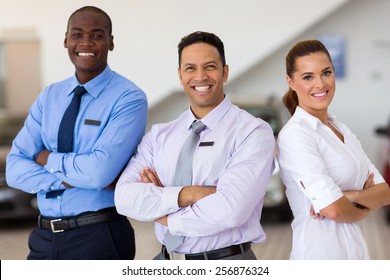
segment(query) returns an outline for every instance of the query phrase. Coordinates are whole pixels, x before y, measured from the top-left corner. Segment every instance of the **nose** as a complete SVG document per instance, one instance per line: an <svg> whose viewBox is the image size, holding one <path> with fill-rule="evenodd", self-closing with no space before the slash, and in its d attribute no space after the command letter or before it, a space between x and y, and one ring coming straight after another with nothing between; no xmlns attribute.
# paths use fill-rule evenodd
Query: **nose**
<svg viewBox="0 0 390 280"><path fill-rule="evenodd" d="M207 78L207 72L203 69L198 69L195 74L195 80L200 81L206 80Z"/></svg>
<svg viewBox="0 0 390 280"><path fill-rule="evenodd" d="M80 45L84 46L88 46L93 44L93 40L88 36L84 36L80 42Z"/></svg>
<svg viewBox="0 0 390 280"><path fill-rule="evenodd" d="M322 89L325 84L325 83L322 77L318 77L320 78L316 79L316 86L317 88Z"/></svg>

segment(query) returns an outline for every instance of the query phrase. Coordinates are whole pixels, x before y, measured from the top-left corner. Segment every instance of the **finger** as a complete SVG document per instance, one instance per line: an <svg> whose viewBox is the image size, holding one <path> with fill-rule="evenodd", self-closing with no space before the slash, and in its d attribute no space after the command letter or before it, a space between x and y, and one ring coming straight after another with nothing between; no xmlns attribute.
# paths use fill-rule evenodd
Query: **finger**
<svg viewBox="0 0 390 280"><path fill-rule="evenodd" d="M374 180L373 180L374 178L374 174L372 172L368 177L367 182L368 184L367 185L371 186L372 185Z"/></svg>
<svg viewBox="0 0 390 280"><path fill-rule="evenodd" d="M154 185L159 186L160 186L159 183L158 179L150 168L145 168L145 172L148 178Z"/></svg>
<svg viewBox="0 0 390 280"><path fill-rule="evenodd" d="M310 209L310 215L313 216L315 215L315 212L312 206Z"/></svg>
<svg viewBox="0 0 390 280"><path fill-rule="evenodd" d="M146 171L145 169L140 171L141 181L145 183L151 183L151 181L148 176Z"/></svg>
<svg viewBox="0 0 390 280"><path fill-rule="evenodd" d="M366 181L365 182L363 189L364 188L368 188L374 185L374 179L373 181L374 175L373 173L370 173Z"/></svg>
<svg viewBox="0 0 390 280"><path fill-rule="evenodd" d="M158 186L159 186L163 187L162 182L161 182L157 173L156 170L154 170L152 171L156 179Z"/></svg>
<svg viewBox="0 0 390 280"><path fill-rule="evenodd" d="M370 186L373 186L374 184L374 173L371 173L369 177L371 177L371 182Z"/></svg>

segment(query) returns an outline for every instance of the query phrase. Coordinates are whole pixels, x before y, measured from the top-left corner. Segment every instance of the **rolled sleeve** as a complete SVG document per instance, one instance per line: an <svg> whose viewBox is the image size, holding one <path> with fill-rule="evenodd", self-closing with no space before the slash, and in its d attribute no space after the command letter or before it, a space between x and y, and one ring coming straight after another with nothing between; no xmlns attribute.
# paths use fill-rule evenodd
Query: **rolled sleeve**
<svg viewBox="0 0 390 280"><path fill-rule="evenodd" d="M339 187L331 179L321 178L307 178L299 180L296 184L302 186L304 192L306 196L310 201L316 213L323 209L343 196L343 194Z"/></svg>

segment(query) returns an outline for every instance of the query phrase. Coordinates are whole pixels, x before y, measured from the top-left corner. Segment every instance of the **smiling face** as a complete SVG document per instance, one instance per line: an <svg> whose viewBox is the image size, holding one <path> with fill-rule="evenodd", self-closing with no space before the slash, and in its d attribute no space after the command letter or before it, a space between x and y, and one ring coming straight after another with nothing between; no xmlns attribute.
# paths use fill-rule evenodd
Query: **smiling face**
<svg viewBox="0 0 390 280"><path fill-rule="evenodd" d="M333 66L328 56L322 52L315 52L308 55L297 58L295 62L295 67L296 71L292 74L292 77L287 76L286 78L290 87L297 93L300 107L306 111L322 120L327 118L327 109L333 99L335 90L335 79Z"/></svg>
<svg viewBox="0 0 390 280"><path fill-rule="evenodd" d="M178 71L180 82L188 96L189 96L191 109L197 118L202 118L213 109L221 103L224 98L223 83L227 81L228 75L228 66L223 67L220 56L217 49L211 45L203 42L201 43L195 43L184 48L181 57L181 63Z"/></svg>
<svg viewBox="0 0 390 280"><path fill-rule="evenodd" d="M68 53L71 61L75 65L77 78L81 83L85 83L99 75L105 68L107 64L108 51L114 49L113 36L111 35L109 22L103 14L95 11L86 10L75 13L69 20L68 29L65 35L64 46L68 49Z"/></svg>

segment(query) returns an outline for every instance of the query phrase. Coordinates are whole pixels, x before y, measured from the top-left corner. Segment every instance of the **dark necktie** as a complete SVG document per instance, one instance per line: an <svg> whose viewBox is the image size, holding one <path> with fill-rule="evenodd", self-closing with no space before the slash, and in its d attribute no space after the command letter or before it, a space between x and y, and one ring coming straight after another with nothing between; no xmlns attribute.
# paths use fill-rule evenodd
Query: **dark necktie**
<svg viewBox="0 0 390 280"><path fill-rule="evenodd" d="M192 184L193 158L195 150L198 145L200 138L200 132L206 128L206 125L199 121L195 121L191 126L192 132L184 144L179 156L176 167L173 184L179 186L185 186ZM177 248L184 240L184 236L175 236L171 235L169 231L167 231L164 238L164 244L166 248L169 253Z"/></svg>
<svg viewBox="0 0 390 280"><path fill-rule="evenodd" d="M77 117L81 101L82 95L86 92L85 88L81 86L77 86L74 90L74 95L69 105L64 114L58 130L58 144L57 151L61 153L68 153L73 151L74 133L75 122ZM66 190L58 190L54 191L51 191L46 194L46 198L51 198L56 197L62 194Z"/></svg>
<svg viewBox="0 0 390 280"><path fill-rule="evenodd" d="M58 134L58 146L57 151L61 153L68 153L73 151L73 140L75 123L79 109L81 101L82 95L86 92L85 88L81 86L77 86L74 90L74 95L71 102L65 112L59 127Z"/></svg>

